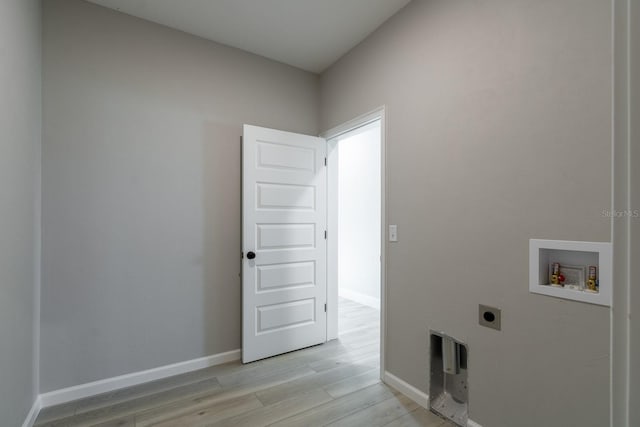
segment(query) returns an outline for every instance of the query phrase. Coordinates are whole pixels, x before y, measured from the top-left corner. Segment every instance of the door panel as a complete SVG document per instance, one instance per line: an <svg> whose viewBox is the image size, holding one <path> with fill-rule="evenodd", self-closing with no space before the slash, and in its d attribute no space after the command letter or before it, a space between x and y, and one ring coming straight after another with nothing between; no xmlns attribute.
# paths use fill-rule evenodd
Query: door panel
<svg viewBox="0 0 640 427"><path fill-rule="evenodd" d="M279 303L257 307L257 332L261 333L285 329L298 326L315 323L315 301L313 297L305 300Z"/></svg>
<svg viewBox="0 0 640 427"><path fill-rule="evenodd" d="M290 223L288 224L256 224L256 233L257 239L256 246L258 250L292 250L308 248L315 248L315 239L316 229L315 224L298 224Z"/></svg>
<svg viewBox="0 0 640 427"><path fill-rule="evenodd" d="M326 228L326 170L324 162L327 144L320 138L246 125L243 140L243 265L243 363L326 342L326 241L324 235ZM249 251L255 253L255 259L247 258Z"/></svg>
<svg viewBox="0 0 640 427"><path fill-rule="evenodd" d="M258 195L256 208L262 210L266 209L287 210L315 210L315 187L311 186L291 185L283 185L264 183L257 183L257 190Z"/></svg>
<svg viewBox="0 0 640 427"><path fill-rule="evenodd" d="M297 288L302 287L315 286L315 260L309 262L285 263L261 266L257 266L257 287L256 292L266 292L286 288Z"/></svg>

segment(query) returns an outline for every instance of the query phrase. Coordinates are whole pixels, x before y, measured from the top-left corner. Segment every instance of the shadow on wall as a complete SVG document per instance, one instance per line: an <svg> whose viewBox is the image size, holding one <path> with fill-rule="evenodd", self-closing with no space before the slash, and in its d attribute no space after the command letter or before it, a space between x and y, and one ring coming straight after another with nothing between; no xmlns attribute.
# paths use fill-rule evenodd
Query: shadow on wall
<svg viewBox="0 0 640 427"><path fill-rule="evenodd" d="M206 333L203 338L205 355L210 355L237 349L241 347L241 184L241 140L242 129L240 125L211 122L204 122L202 153L203 177L203 244L202 259L203 277L202 300L205 325L202 330Z"/></svg>

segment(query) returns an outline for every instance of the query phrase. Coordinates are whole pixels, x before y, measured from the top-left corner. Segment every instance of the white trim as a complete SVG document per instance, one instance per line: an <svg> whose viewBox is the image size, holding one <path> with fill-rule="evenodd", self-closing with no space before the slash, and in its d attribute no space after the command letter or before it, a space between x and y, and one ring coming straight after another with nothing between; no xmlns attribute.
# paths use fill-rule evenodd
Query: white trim
<svg viewBox="0 0 640 427"><path fill-rule="evenodd" d="M337 339L339 334L339 327L338 323L339 313L339 292L338 255L339 249L337 235L339 220L338 208L339 202L339 184L338 179L339 161L338 138L327 140L327 228L328 232L327 251L327 341Z"/></svg>
<svg viewBox="0 0 640 427"><path fill-rule="evenodd" d="M386 304L387 292L386 288L387 278L386 232L387 226L387 188L388 176L386 164L387 146L387 107L383 105L356 118L321 133L321 137L327 139L329 163L333 160L337 165L337 156L331 156L329 149L331 145L331 140L345 133L368 124L376 120L380 120L381 170L381 239L380 298L380 377L384 378L385 370ZM329 265L331 261L330 257L327 258L328 277L327 286L328 315L332 314L332 305L337 311L338 291L331 291L331 273ZM328 327L332 325L328 320L327 339L337 338L337 326L334 331ZM332 202L329 194L328 203ZM330 190L328 187L328 195Z"/></svg>
<svg viewBox="0 0 640 427"><path fill-rule="evenodd" d="M422 407L428 410L430 409L428 394L422 391L387 371L385 371L382 379L384 383L394 388L407 397ZM480 424L468 418L467 423L467 427L482 427Z"/></svg>
<svg viewBox="0 0 640 427"><path fill-rule="evenodd" d="M35 236L34 241L34 262L33 266L34 272L33 295L33 357L32 364L33 378L32 382L33 386L33 390L35 394L39 393L40 387L40 363L41 309L41 286L42 234L42 160L41 156L42 146L40 137L40 143L37 149L37 155L35 199L34 232Z"/></svg>
<svg viewBox="0 0 640 427"><path fill-rule="evenodd" d="M40 395L35 400L26 418L21 427L31 427L34 425L37 418L42 407Z"/></svg>
<svg viewBox="0 0 640 427"><path fill-rule="evenodd" d="M429 410L429 399L428 394L418 389L410 384L399 378L387 371L384 371L383 382L399 391L404 395L409 398L422 407Z"/></svg>
<svg viewBox="0 0 640 427"><path fill-rule="evenodd" d="M42 407L48 407L108 392L119 389L137 385L185 373L233 361L239 360L241 355L241 350L239 349L218 354L141 371L101 380L41 394L39 398Z"/></svg>
<svg viewBox="0 0 640 427"><path fill-rule="evenodd" d="M633 123L631 87L635 81L632 68L632 29L633 21L631 0L611 0L612 20L612 128L611 169L612 173L611 210L630 210L632 185L631 162L632 127ZM630 419L631 396L630 392L631 352L631 268L633 261L630 257L631 251L631 217L611 219L611 235L614 259L613 268L613 303L617 309L610 311L610 387L610 426L628 427L634 421Z"/></svg>
<svg viewBox="0 0 640 427"><path fill-rule="evenodd" d="M343 288L338 288L338 295L343 298L348 299L363 305L379 310L380 308L380 298L373 297L359 292Z"/></svg>
<svg viewBox="0 0 640 427"><path fill-rule="evenodd" d="M346 122L321 133L319 136L328 140L335 138L343 134L366 125L377 120L384 122L385 112L386 106L381 106L373 110Z"/></svg>
<svg viewBox="0 0 640 427"><path fill-rule="evenodd" d="M387 205L387 185L388 181L387 160L387 110L384 105L377 110L380 119L381 129L381 202L381 266L380 293L381 297L380 320L380 376L383 377L386 367L386 337L387 313L386 309L387 293L387 238L387 220L388 216Z"/></svg>

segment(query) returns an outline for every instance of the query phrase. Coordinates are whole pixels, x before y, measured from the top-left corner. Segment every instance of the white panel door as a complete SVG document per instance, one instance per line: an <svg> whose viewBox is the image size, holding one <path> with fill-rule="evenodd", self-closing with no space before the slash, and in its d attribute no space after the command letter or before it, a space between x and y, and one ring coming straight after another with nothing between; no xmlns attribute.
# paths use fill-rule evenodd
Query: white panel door
<svg viewBox="0 0 640 427"><path fill-rule="evenodd" d="M243 131L243 360L245 363L321 343L326 342L326 194L325 139L253 126L245 125Z"/></svg>

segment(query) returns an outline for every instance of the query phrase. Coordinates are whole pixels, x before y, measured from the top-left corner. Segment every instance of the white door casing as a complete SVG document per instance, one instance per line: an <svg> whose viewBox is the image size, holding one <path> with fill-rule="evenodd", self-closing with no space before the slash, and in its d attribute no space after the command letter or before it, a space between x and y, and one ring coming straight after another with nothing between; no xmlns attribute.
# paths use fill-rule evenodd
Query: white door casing
<svg viewBox="0 0 640 427"><path fill-rule="evenodd" d="M326 205L326 141L321 138L248 125L244 125L243 138L243 363L249 362L326 342ZM250 260L250 252L256 255Z"/></svg>
<svg viewBox="0 0 640 427"><path fill-rule="evenodd" d="M338 253L336 233L332 231L338 229L338 180L337 171L338 167L337 144L337 137L374 121L380 121L381 163L380 161L381 181L381 227L380 240L381 260L380 283L381 287L380 300L380 377L384 379L386 371L385 357L386 325L386 297L387 293L386 278L386 262L387 257L386 234L387 221L386 204L386 122L386 109L384 105L320 134L327 141L328 149L328 207L328 227L330 232L328 254L328 317L327 340L338 339L338 284Z"/></svg>

